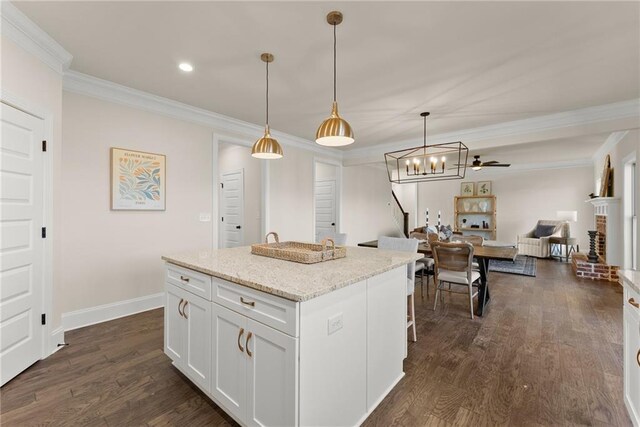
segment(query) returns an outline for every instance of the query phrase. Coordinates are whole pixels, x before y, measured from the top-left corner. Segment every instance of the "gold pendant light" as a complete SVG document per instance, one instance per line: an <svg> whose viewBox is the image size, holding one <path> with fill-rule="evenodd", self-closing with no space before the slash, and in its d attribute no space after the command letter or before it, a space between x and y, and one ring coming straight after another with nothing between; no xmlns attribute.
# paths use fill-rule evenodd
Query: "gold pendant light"
<svg viewBox="0 0 640 427"><path fill-rule="evenodd" d="M330 117L324 120L319 127L316 133L316 141L319 145L336 147L348 145L354 143L354 136L353 131L348 122L339 116L336 95L336 26L342 22L343 16L341 12L333 11L327 15L327 22L333 26L334 44L334 83L332 111Z"/></svg>
<svg viewBox="0 0 640 427"><path fill-rule="evenodd" d="M281 147L277 140L270 135L269 122L269 63L274 61L274 56L269 53L263 53L261 56L261 60L266 63L266 122L264 135L253 144L251 155L256 158L265 159L278 159L283 157L283 152Z"/></svg>

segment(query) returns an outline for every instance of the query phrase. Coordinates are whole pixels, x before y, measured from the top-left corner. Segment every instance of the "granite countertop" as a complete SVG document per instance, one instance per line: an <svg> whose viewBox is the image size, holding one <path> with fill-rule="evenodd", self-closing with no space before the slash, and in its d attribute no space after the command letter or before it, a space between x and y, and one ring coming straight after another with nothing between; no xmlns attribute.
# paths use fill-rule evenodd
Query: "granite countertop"
<svg viewBox="0 0 640 427"><path fill-rule="evenodd" d="M354 247L347 247L347 254L345 258L313 264L303 264L275 259L252 254L249 246L236 248L196 251L161 257L167 262L291 300L296 301L305 301L358 282L422 258L422 254L394 251L387 251L370 248Z"/></svg>
<svg viewBox="0 0 640 427"><path fill-rule="evenodd" d="M628 270L619 270L618 275L621 279L624 285L628 286L636 292L640 294L640 271L627 269Z"/></svg>

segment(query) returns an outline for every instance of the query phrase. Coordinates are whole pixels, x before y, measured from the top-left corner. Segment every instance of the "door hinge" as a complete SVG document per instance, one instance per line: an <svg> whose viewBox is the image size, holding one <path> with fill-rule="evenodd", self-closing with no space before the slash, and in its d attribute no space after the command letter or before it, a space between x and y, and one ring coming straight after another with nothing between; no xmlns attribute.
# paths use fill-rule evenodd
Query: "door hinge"
<svg viewBox="0 0 640 427"><path fill-rule="evenodd" d="M41 315L41 323L42 325L46 325L46 314L44 313L42 314Z"/></svg>
<svg viewBox="0 0 640 427"><path fill-rule="evenodd" d="M45 152L47 151L47 142L48 141L44 140L42 142L42 151Z"/></svg>
<svg viewBox="0 0 640 427"><path fill-rule="evenodd" d="M41 233L42 238L46 238L46 227L42 227L42 233L41 231L42 235Z"/></svg>
<svg viewBox="0 0 640 427"><path fill-rule="evenodd" d="M221 183L221 187L223 190L224 186L224 183Z"/></svg>
<svg viewBox="0 0 640 427"><path fill-rule="evenodd" d="M221 217L221 222L224 222L224 217Z"/></svg>

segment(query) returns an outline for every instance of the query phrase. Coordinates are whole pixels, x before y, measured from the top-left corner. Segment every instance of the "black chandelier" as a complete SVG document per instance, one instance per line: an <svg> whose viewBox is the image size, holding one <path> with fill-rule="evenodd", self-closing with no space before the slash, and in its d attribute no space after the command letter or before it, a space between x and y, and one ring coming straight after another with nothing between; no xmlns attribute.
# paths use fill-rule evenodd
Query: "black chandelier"
<svg viewBox="0 0 640 427"><path fill-rule="evenodd" d="M385 161L390 182L401 184L406 183L460 179L465 177L468 154L468 148L461 141L427 145L427 134L426 119L430 112L422 112L420 116L424 119L423 142L422 146L385 153ZM454 167L447 168L447 164Z"/></svg>

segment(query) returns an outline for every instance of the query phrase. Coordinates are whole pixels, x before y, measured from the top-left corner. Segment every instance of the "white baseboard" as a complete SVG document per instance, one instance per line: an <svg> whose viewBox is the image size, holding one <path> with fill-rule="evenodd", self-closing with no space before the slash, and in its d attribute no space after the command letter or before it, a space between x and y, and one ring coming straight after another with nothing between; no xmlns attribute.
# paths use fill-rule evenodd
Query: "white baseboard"
<svg viewBox="0 0 640 427"><path fill-rule="evenodd" d="M49 349L47 356L48 356L56 352L63 347L58 345L64 343L64 330L63 326L60 326L52 331L51 332L48 349Z"/></svg>
<svg viewBox="0 0 640 427"><path fill-rule="evenodd" d="M111 320L130 315L158 308L164 306L164 292L155 294L93 307L79 310L62 314L62 326L65 331L73 330L79 328Z"/></svg>

